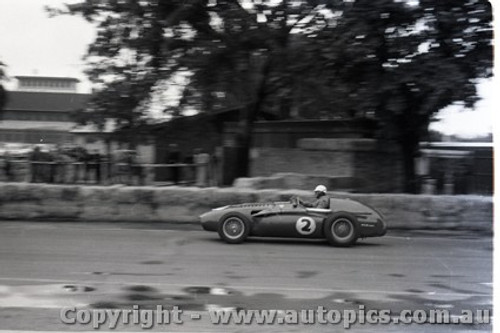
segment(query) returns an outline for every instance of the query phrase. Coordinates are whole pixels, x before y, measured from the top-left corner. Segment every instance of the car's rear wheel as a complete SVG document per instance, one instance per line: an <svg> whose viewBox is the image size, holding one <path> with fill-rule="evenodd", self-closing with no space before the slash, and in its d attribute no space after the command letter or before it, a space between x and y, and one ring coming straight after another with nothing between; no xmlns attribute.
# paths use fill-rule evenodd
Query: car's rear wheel
<svg viewBox="0 0 500 333"><path fill-rule="evenodd" d="M336 213L327 219L324 225L324 230L325 236L331 245L345 247L353 245L356 241L358 237L358 232L356 222L356 218L348 213Z"/></svg>
<svg viewBox="0 0 500 333"><path fill-rule="evenodd" d="M235 244L243 242L248 236L250 231L250 224L247 218L243 215L239 213L232 213L228 214L221 218L218 229L219 236L226 242L231 244Z"/></svg>

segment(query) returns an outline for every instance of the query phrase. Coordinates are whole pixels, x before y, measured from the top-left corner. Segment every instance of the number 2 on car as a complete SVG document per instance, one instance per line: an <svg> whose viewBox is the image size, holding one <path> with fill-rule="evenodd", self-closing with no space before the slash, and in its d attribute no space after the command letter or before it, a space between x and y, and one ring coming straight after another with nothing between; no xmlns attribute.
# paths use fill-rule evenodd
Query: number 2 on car
<svg viewBox="0 0 500 333"><path fill-rule="evenodd" d="M311 235L316 229L316 223L314 219L310 217L301 217L297 220L296 225L296 229L300 234L305 235Z"/></svg>

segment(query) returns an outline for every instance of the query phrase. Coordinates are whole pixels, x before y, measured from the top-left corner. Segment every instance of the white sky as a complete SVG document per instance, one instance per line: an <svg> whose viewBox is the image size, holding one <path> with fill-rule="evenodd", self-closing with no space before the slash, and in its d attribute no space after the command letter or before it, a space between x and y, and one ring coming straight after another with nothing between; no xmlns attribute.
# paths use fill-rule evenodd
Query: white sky
<svg viewBox="0 0 500 333"><path fill-rule="evenodd" d="M76 2L72 0L66 1L56 0L0 0L0 60L7 65L6 72L11 77L19 75L62 76L75 77L86 82L80 83L79 92L90 92L89 84L82 72L84 67L82 56L86 53L87 45L93 41L95 33L92 26L84 20L78 17L61 16L50 19L43 8L47 5L54 6L58 4ZM16 80L12 79L6 87L10 88L15 87Z"/></svg>
<svg viewBox="0 0 500 333"><path fill-rule="evenodd" d="M0 60L7 65L6 71L9 76L24 75L62 76L76 77L81 80L78 92L90 92L90 84L83 74L84 65L82 58L86 51L87 45L93 41L95 34L93 27L81 18L65 16L49 18L43 9L45 5L56 6L65 3L78 2L78 0L0 0ZM493 88L494 84L498 88L497 79L481 85L480 93L483 98L477 105L474 111L459 111L454 108L450 108L441 112L439 116L443 120L438 123L433 124L432 128L448 134L459 134L465 136L483 135L492 131L494 116L494 109L498 102L498 89ZM15 79L7 83L7 89L15 89ZM494 12L499 12L497 7Z"/></svg>
<svg viewBox="0 0 500 333"><path fill-rule="evenodd" d="M498 98L495 94L498 90L493 87L498 86L496 77L495 80L486 80L478 86L478 92L482 99L476 103L475 110L464 110L458 107L450 106L440 111L437 117L441 121L431 124L430 128L448 135L454 135L458 134L464 137L473 137L494 132L494 119L497 116L494 114L495 106L498 105Z"/></svg>

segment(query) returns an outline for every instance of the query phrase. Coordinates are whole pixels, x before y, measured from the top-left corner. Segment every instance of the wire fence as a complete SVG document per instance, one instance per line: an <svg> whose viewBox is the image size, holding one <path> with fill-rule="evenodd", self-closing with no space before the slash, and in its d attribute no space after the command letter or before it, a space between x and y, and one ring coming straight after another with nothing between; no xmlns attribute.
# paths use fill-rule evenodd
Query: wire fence
<svg viewBox="0 0 500 333"><path fill-rule="evenodd" d="M209 163L187 164L189 163L161 164L121 163L105 162L71 162L47 161L10 160L4 161L0 175L0 181L59 184L97 184L104 185L119 184L140 186L145 185L159 185L208 186L219 186L217 168Z"/></svg>

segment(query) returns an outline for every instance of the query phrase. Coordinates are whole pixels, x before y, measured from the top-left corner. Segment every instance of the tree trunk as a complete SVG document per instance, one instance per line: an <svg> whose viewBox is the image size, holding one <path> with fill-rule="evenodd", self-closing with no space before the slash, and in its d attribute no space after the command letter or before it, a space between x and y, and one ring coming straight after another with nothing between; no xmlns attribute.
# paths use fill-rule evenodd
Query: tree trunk
<svg viewBox="0 0 500 333"><path fill-rule="evenodd" d="M403 169L404 173L403 186L403 191L406 193L412 193L416 194L418 189L418 185L417 180L415 169L415 158L418 152L418 143L419 141L418 136L407 136L401 141L401 146L403 161Z"/></svg>
<svg viewBox="0 0 500 333"><path fill-rule="evenodd" d="M7 93L3 86L0 83L0 121L3 120L3 113L2 111L4 106L6 105L7 101Z"/></svg>
<svg viewBox="0 0 500 333"><path fill-rule="evenodd" d="M266 96L266 85L271 66L271 60L266 58L256 79L256 90L254 102L244 107L241 114L238 132L236 139L236 153L235 178L242 177L248 177L250 173L250 153L252 145L252 138L253 126L259 112Z"/></svg>

